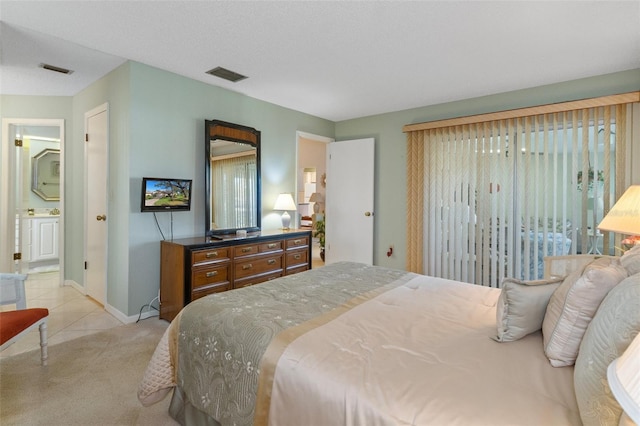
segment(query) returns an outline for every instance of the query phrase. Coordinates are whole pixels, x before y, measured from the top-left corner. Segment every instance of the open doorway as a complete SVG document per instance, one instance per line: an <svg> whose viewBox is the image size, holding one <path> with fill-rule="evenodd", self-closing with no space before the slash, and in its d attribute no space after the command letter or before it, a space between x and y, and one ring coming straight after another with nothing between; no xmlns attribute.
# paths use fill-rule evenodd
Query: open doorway
<svg viewBox="0 0 640 426"><path fill-rule="evenodd" d="M59 282L63 283L64 247L64 119L2 119L2 197L0 211L0 225L5 236L0 244L0 269L4 271L34 274L44 272L59 271Z"/></svg>
<svg viewBox="0 0 640 426"><path fill-rule="evenodd" d="M331 138L297 131L297 169L296 194L300 227L304 229L311 229L314 236L312 247L312 269L323 265L322 252L324 248L323 230L326 194L326 178L327 144L335 140Z"/></svg>

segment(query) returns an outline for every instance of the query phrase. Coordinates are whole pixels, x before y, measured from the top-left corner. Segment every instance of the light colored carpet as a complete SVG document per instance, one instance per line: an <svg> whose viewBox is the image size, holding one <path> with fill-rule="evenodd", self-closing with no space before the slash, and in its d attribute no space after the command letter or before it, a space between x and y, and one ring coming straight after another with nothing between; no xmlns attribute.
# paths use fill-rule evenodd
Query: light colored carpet
<svg viewBox="0 0 640 426"><path fill-rule="evenodd" d="M40 366L40 351L36 350L0 360L0 422L3 426L19 425L178 425L168 414L171 393L162 401L150 407L142 407L137 398L137 387L155 348L168 324L167 322L156 318L149 318L137 324L125 325L49 347L49 361L46 367Z"/></svg>

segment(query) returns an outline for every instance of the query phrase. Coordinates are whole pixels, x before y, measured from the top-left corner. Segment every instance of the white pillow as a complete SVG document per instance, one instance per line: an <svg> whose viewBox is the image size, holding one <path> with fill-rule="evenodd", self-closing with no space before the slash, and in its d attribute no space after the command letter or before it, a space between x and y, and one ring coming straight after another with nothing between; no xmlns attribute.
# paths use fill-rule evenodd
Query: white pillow
<svg viewBox="0 0 640 426"><path fill-rule="evenodd" d="M624 253L620 260L622 265L627 271L629 275L633 275L640 272L640 245L635 245Z"/></svg>
<svg viewBox="0 0 640 426"><path fill-rule="evenodd" d="M622 409L612 394L607 381L607 368L609 364L623 353L640 330L640 272L625 279L611 290L605 298L587 329L579 349L579 353L575 363L574 376L574 386L581 419L585 426L617 425L622 413Z"/></svg>
<svg viewBox="0 0 640 426"><path fill-rule="evenodd" d="M502 290L497 305L496 315L497 335L493 339L499 342L505 342L514 341L541 329L542 324L548 302L553 293L563 281L562 276L546 280L524 281L509 278L505 278L502 283Z"/></svg>
<svg viewBox="0 0 640 426"><path fill-rule="evenodd" d="M612 288L628 276L626 269L620 263L619 258L599 258L588 264L581 275L570 274L552 295L547 308L542 327L544 351L553 366L558 367L573 365L578 354L579 347L587 327L603 299Z"/></svg>

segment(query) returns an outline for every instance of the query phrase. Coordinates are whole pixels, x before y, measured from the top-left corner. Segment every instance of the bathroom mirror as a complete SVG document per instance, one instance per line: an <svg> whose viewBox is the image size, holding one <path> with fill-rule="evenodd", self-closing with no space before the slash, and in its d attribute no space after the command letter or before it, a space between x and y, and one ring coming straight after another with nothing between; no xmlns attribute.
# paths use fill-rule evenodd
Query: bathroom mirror
<svg viewBox="0 0 640 426"><path fill-rule="evenodd" d="M205 172L206 186L206 235L230 234L240 230L251 232L260 230L261 223L260 184L260 131L250 127L217 120L205 120L205 133L206 167Z"/></svg>
<svg viewBox="0 0 640 426"><path fill-rule="evenodd" d="M31 188L33 192L46 201L60 201L60 149L45 149L31 158L32 175Z"/></svg>

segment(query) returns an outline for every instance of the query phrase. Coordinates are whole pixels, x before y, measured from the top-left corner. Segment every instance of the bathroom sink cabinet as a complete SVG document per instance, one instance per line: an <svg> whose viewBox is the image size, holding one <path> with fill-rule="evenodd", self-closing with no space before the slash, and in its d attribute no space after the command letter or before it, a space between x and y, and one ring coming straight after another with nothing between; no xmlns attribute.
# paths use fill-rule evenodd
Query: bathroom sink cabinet
<svg viewBox="0 0 640 426"><path fill-rule="evenodd" d="M28 238L26 246L28 247L29 258L29 262L37 262L55 260L59 259L59 246L58 242L59 222L59 216L53 217L33 217L25 218L24 222L25 228L25 234Z"/></svg>

